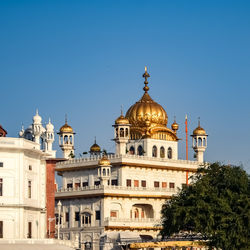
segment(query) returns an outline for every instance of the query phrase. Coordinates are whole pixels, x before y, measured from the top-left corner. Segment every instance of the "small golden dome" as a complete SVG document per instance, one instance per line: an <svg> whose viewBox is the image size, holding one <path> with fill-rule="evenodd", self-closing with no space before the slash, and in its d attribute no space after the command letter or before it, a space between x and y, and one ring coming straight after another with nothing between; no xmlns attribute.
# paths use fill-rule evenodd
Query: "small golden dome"
<svg viewBox="0 0 250 250"><path fill-rule="evenodd" d="M198 127L193 131L193 135L206 135L206 131L200 126L200 119L198 122Z"/></svg>
<svg viewBox="0 0 250 250"><path fill-rule="evenodd" d="M115 124L118 125L128 125L129 124L129 120L122 115L124 114L122 114L115 120Z"/></svg>
<svg viewBox="0 0 250 250"><path fill-rule="evenodd" d="M99 160L98 165L103 166L110 166L111 164L106 155L102 155L104 156Z"/></svg>
<svg viewBox="0 0 250 250"><path fill-rule="evenodd" d="M94 143L90 148L90 152L100 152L101 150L100 146L96 143L96 138Z"/></svg>
<svg viewBox="0 0 250 250"><path fill-rule="evenodd" d="M73 130L71 126L70 126L66 123L60 128L60 132L63 133L73 133Z"/></svg>
<svg viewBox="0 0 250 250"><path fill-rule="evenodd" d="M172 130L177 131L179 127L178 122L177 124L175 120L174 122L171 126Z"/></svg>

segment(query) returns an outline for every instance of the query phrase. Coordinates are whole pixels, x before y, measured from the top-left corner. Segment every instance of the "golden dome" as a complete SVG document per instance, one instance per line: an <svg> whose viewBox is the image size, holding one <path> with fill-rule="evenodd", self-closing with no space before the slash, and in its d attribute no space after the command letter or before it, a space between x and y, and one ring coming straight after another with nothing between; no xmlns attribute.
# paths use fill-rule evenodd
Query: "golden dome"
<svg viewBox="0 0 250 250"><path fill-rule="evenodd" d="M168 117L166 112L162 106L153 100L147 92L145 92L141 99L129 108L129 109L126 114L126 118L129 120L130 124L135 126L144 127L150 125L156 125L165 126L167 125Z"/></svg>
<svg viewBox="0 0 250 250"><path fill-rule="evenodd" d="M96 143L96 138L94 143L90 148L90 152L100 152L101 150L100 146Z"/></svg>
<svg viewBox="0 0 250 250"><path fill-rule="evenodd" d="M200 126L200 121L198 121L198 127L193 131L193 135L206 135L206 131Z"/></svg>
<svg viewBox="0 0 250 250"><path fill-rule="evenodd" d="M67 119L67 115L65 115L65 123L60 129L60 133L74 133L72 128L69 124L68 126Z"/></svg>
<svg viewBox="0 0 250 250"><path fill-rule="evenodd" d="M179 127L178 122L177 124L175 120L174 122L171 126L172 130L177 131Z"/></svg>
<svg viewBox="0 0 250 250"><path fill-rule="evenodd" d="M144 75L143 73L145 87L143 89L145 92L142 97L142 98L129 108L125 116L129 121L131 125L130 134L131 139L149 138L156 139L175 141L179 140L178 139L175 132L167 127L168 117L166 112L163 107L152 99L148 93L149 88L147 78L151 76L147 72L146 66Z"/></svg>
<svg viewBox="0 0 250 250"><path fill-rule="evenodd" d="M98 165L103 166L110 166L111 164L106 155L102 155L104 156L99 160Z"/></svg>
<svg viewBox="0 0 250 250"><path fill-rule="evenodd" d="M121 125L128 125L129 124L129 120L122 115L124 114L122 114L115 120L115 124L118 125L118 124Z"/></svg>
<svg viewBox="0 0 250 250"><path fill-rule="evenodd" d="M70 126L66 123L60 128L60 132L63 133L73 133L73 130L71 126Z"/></svg>

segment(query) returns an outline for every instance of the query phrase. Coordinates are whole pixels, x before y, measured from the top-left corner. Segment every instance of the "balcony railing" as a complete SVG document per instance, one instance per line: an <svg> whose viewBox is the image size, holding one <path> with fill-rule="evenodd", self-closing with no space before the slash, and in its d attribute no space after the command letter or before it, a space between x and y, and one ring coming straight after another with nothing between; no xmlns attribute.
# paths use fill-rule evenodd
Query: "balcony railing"
<svg viewBox="0 0 250 250"><path fill-rule="evenodd" d="M111 154L107 155L107 156L110 161L117 159L124 160L127 158L128 159L132 159L145 160L157 162L165 162L178 163L182 163L192 165L200 165L200 163L196 161L185 160L181 159L173 159L154 157L142 156L136 155L132 155L128 154L122 155ZM76 158L66 161L62 161L57 163L57 167L74 164L77 163L98 162L102 157L103 156L92 156L90 157Z"/></svg>
<svg viewBox="0 0 250 250"><path fill-rule="evenodd" d="M112 185L108 186L99 185L97 186L88 186L72 188L62 188L58 189L57 193L68 192L77 192L82 191L101 190L115 190L134 191L147 191L152 192L156 191L161 192L168 192L173 193L177 192L177 189L175 188L166 188L158 187L160 188L154 187L155 188L143 187L136 187L118 186L114 186L116 185L110 186Z"/></svg>

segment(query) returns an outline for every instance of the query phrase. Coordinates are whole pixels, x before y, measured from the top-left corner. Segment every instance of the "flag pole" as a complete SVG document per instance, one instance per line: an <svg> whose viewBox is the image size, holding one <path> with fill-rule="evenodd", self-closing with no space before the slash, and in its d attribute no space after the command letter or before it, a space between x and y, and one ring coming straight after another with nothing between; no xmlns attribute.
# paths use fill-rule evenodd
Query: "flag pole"
<svg viewBox="0 0 250 250"><path fill-rule="evenodd" d="M186 139L186 160L188 160L188 127L187 120L187 116L186 114L185 121L185 125Z"/></svg>
<svg viewBox="0 0 250 250"><path fill-rule="evenodd" d="M186 113L185 120L185 125L186 139L186 160L188 160L188 128L187 119L187 115ZM186 185L188 185L188 175L189 173L187 169L186 174Z"/></svg>

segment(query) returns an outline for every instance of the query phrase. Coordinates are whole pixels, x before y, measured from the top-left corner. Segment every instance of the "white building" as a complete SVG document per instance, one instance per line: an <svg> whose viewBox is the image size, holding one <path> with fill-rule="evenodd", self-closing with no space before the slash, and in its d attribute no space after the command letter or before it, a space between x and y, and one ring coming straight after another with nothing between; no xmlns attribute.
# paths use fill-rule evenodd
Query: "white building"
<svg viewBox="0 0 250 250"><path fill-rule="evenodd" d="M125 235L144 238L156 237L159 232L160 226L161 208L166 199L177 193L179 188L188 184L188 178L203 162L203 155L207 145L207 133L199 126L193 131L193 147L197 155L197 161L178 160L178 138L177 133L178 125L175 121L170 128L167 127L168 117L162 106L152 100L148 93L149 88L147 79L149 75L146 69L143 75L145 79L144 93L141 99L129 108L125 117L121 114L116 120L114 126L114 139L116 146L116 152L107 156L92 155L88 158L73 159L65 162L58 163L56 169L62 177L62 189L56 193L56 201L60 200L62 204L62 221L60 233L60 237L64 239L79 239L82 244L88 245L92 249L113 249L114 236L119 234L121 239Z"/></svg>
<svg viewBox="0 0 250 250"><path fill-rule="evenodd" d="M39 149L39 144L22 138L16 138L0 137L0 219L0 237L6 239L40 238L44 238L46 231L45 186L46 177L45 170L46 170L45 161L46 154Z"/></svg>
<svg viewBox="0 0 250 250"><path fill-rule="evenodd" d="M54 140L54 126L49 122L44 129L41 118L37 113L33 118L33 123L29 128L20 132L20 138L0 137L0 238L7 239L22 239L31 238L42 239L46 237L46 168L46 159L55 157L55 152L52 148L52 144Z"/></svg>

